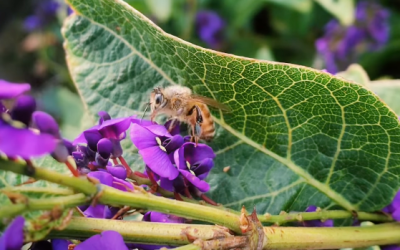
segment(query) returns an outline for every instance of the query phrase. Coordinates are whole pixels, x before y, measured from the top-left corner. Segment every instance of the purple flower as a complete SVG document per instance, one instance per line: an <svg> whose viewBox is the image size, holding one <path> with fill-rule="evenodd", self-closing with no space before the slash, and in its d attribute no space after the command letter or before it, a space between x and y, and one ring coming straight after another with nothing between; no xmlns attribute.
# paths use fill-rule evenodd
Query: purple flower
<svg viewBox="0 0 400 250"><path fill-rule="evenodd" d="M304 226L309 227L333 227L333 221L334 220L330 219L325 221L318 220L314 220L304 221L303 224ZM306 212L315 212L317 209L317 207L313 205L310 205L306 210Z"/></svg>
<svg viewBox="0 0 400 250"><path fill-rule="evenodd" d="M69 151L64 142L64 141L61 136L58 124L52 116L44 112L40 111L35 111L32 116L32 118L33 122L42 134L47 134L52 136L56 139L57 143L55 148L51 155L55 159L60 162L66 162L68 158L69 154Z"/></svg>
<svg viewBox="0 0 400 250"><path fill-rule="evenodd" d="M0 250L19 250L21 249L23 245L24 233L23 231L25 220L22 216L18 216L10 223L2 235L0 239Z"/></svg>
<svg viewBox="0 0 400 250"><path fill-rule="evenodd" d="M397 221L400 221L400 189L396 194L391 203L383 209L381 210L384 212L391 214L393 219Z"/></svg>
<svg viewBox="0 0 400 250"><path fill-rule="evenodd" d="M29 126L29 125L32 115L36 108L36 102L34 98L30 96L24 95L17 98L16 103L11 112L11 119L19 121L26 125L24 126Z"/></svg>
<svg viewBox="0 0 400 250"><path fill-rule="evenodd" d="M127 178L127 172L124 166L118 164L118 165L113 166L107 165L106 168L109 173L115 177L123 180Z"/></svg>
<svg viewBox="0 0 400 250"><path fill-rule="evenodd" d="M196 20L196 24L198 36L211 48L216 49L220 47L222 42L221 33L225 25L224 21L222 19L216 12L210 11L201 11L197 13Z"/></svg>
<svg viewBox="0 0 400 250"><path fill-rule="evenodd" d="M112 143L109 139L103 138L104 139L99 140L97 144L97 150L95 158L96 164L99 167L105 168L107 165L113 149L113 145Z"/></svg>
<svg viewBox="0 0 400 250"><path fill-rule="evenodd" d="M179 135L172 136L163 125L152 125L144 127L138 124L132 124L131 131L131 137L132 141L139 150L139 154L142 156L144 161L151 171L163 178L167 178L171 180L175 179L179 173L177 169L173 164L173 152L183 144L183 138Z"/></svg>
<svg viewBox="0 0 400 250"><path fill-rule="evenodd" d="M116 158L122 155L122 148L120 144L121 140L125 139L126 135L126 130L130 127L132 117L120 118L112 119L108 119L110 116L104 111L99 111L100 120L99 118L99 124L85 131L76 138L73 143L74 145L82 143L88 144L89 148L95 152L97 148L97 142L102 138L106 138L111 141L113 146L112 157Z"/></svg>
<svg viewBox="0 0 400 250"><path fill-rule="evenodd" d="M75 250L112 250L116 249L121 250L128 250L128 249L124 242L122 237L118 232L114 231L103 231L101 234L95 235L86 240L75 247Z"/></svg>
<svg viewBox="0 0 400 250"><path fill-rule="evenodd" d="M57 11L60 6L60 5L57 1L49 0L42 0L37 3L37 4L34 9L34 13L26 18L24 22L24 26L25 30L30 31L31 31L45 27L48 24L55 19L57 12Z"/></svg>
<svg viewBox="0 0 400 250"><path fill-rule="evenodd" d="M11 83L0 79L0 100L3 99L9 99L14 98L30 90L30 85L25 83L21 84Z"/></svg>
<svg viewBox="0 0 400 250"><path fill-rule="evenodd" d="M182 145L179 149L175 151L174 156L175 162L177 166L179 171L184 177L188 181L202 192L207 192L209 189L209 184L203 180L208 176L210 171L214 165L213 160L216 157L211 147L204 144L198 144L196 148L195 143L187 142Z"/></svg>
<svg viewBox="0 0 400 250"><path fill-rule="evenodd" d="M341 26L337 20L333 20L328 23L325 28L325 33L323 37L317 40L315 44L318 52L324 59L328 72L333 73L346 69L351 63L356 62L361 54L369 50L372 51L380 49L385 45L389 38L389 25L388 21L389 13L374 1L362 1L357 5L356 12L356 20L354 24L347 27Z"/></svg>
<svg viewBox="0 0 400 250"><path fill-rule="evenodd" d="M20 157L24 159L29 159L33 157L39 157L49 153L53 152L56 147L57 143L53 136L45 134L38 134L28 129L15 127L0 118L0 151L9 157L13 158Z"/></svg>

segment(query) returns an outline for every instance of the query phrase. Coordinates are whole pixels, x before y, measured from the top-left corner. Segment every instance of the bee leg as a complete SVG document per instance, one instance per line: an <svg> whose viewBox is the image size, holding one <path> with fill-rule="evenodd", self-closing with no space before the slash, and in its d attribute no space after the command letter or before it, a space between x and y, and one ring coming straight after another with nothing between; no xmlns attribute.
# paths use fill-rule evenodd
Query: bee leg
<svg viewBox="0 0 400 250"><path fill-rule="evenodd" d="M168 127L168 132L171 132L174 128L176 125L177 119L172 118L171 121L171 122Z"/></svg>
<svg viewBox="0 0 400 250"><path fill-rule="evenodd" d="M199 123L196 123L196 124L192 126L193 134L192 139L195 143L195 147L196 146L198 145L198 141L200 137L201 133L201 127Z"/></svg>

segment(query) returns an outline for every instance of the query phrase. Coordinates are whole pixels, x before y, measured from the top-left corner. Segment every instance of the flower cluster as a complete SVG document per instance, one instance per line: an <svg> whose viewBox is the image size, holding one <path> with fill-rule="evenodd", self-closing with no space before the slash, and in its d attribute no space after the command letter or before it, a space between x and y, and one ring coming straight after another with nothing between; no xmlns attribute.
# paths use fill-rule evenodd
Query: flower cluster
<svg viewBox="0 0 400 250"><path fill-rule="evenodd" d="M169 128L169 123L165 126L159 125L153 125L134 123L131 128L131 138L136 147L139 149L139 153L142 157L147 167L146 171L153 181L160 181L160 186L170 191L186 195L190 197L190 193L198 194L198 191L206 193L209 189L209 185L204 180L214 165L213 160L215 157L213 150L208 146L204 144L198 144L197 146L192 142L188 142L189 138L181 136L176 128Z"/></svg>
<svg viewBox="0 0 400 250"><path fill-rule="evenodd" d="M223 28L225 27L225 23L221 17L216 13L212 11L201 11L197 13L196 19L196 23L197 31L199 38L205 42L210 48L215 49L219 49L222 43L222 36L221 36Z"/></svg>
<svg viewBox="0 0 400 250"><path fill-rule="evenodd" d="M173 192L190 197L194 195L201 196L209 190L209 185L204 181L214 165L213 161L215 154L209 146L190 142L190 136L181 136L179 126L171 126L170 122L164 125L156 124L150 121L138 119L134 116L114 119L105 111L98 112L99 118L98 124L84 131L72 142L63 138L55 119L45 112L37 111L35 99L25 93L30 91L30 84L15 84L0 80L0 139L0 152L12 159L19 157L25 160L49 154L55 159L60 162L66 163L75 176L84 175L93 182L100 183L124 191L134 191L134 185L127 179L138 173L132 171L123 156L121 141L125 139L129 128L131 141L136 146L146 165L146 172L139 175L148 177L154 184ZM85 216L90 218L115 219L121 218L119 212L120 208L102 204L79 207ZM144 217L144 221L178 223L185 220L175 216L153 212L148 212ZM71 242L63 240L54 239L50 241L41 241L32 245L32 249L65 249ZM12 232L21 237L24 221L22 217L16 219L10 226ZM86 247L87 242L99 241L98 236L94 236L79 245L74 249L92 249ZM1 101L6 99L14 100L15 104L11 107L5 106ZM102 239L106 236L113 238L117 237L111 233L103 232ZM9 242L1 244L22 244L22 240L16 243ZM68 162L74 159L76 168ZM123 245L122 249L127 248L120 237ZM140 249L148 249L145 245ZM16 226L19 231L15 233ZM7 240L3 237L2 242ZM3 249L14 249L7 247Z"/></svg>
<svg viewBox="0 0 400 250"><path fill-rule="evenodd" d="M35 5L34 10L32 15L28 16L25 20L24 24L24 28L28 31L31 31L43 28L44 27L53 21L56 17L57 11L60 7L60 3L54 0L41 0Z"/></svg>
<svg viewBox="0 0 400 250"><path fill-rule="evenodd" d="M324 36L316 41L316 47L318 52L324 59L328 72L333 74L338 72L347 68L347 66L356 61L363 52L377 50L385 45L389 38L389 27L388 20L389 14L387 10L382 8L378 3L371 1L360 1L356 9L355 18L355 22L351 25L347 27L342 26L337 20L333 20L328 23L325 28L325 32Z"/></svg>

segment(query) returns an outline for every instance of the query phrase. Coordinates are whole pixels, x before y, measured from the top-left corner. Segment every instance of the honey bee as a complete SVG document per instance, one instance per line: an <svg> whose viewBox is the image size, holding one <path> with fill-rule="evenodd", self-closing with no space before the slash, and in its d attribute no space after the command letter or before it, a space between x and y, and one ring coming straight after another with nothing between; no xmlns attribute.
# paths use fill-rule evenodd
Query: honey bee
<svg viewBox="0 0 400 250"><path fill-rule="evenodd" d="M197 144L199 139L203 139L209 141L215 136L215 129L214 122L211 116L211 114L207 105L229 112L229 108L225 105L220 103L213 99L192 94L192 92L189 88L181 86L169 86L165 88L158 87L153 90L150 96L151 118L152 122L158 114L164 114L171 118L172 120L170 127L172 129L176 121L184 122L188 124L190 127L192 137L191 141Z"/></svg>

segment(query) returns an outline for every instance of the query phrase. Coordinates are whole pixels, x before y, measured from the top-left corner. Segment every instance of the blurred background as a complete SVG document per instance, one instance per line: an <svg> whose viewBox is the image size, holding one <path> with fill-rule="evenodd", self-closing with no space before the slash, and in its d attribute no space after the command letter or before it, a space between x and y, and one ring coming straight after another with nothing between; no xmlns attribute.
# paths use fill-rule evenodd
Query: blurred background
<svg viewBox="0 0 400 250"><path fill-rule="evenodd" d="M344 70L352 63L358 63L362 65L372 80L400 78L400 0L385 0L381 1L359 0L248 0L244 1L224 0L126 0L126 2L144 14L164 30L171 34L198 45L220 51L253 58L298 64L326 70L333 74ZM0 2L0 78L12 82L26 82L32 85L34 94L40 102L39 109L49 112L61 123L64 136L71 139L80 131L75 129L80 123L83 113L83 108L67 69L62 44L63 40L60 31L63 21L72 12L62 0L30 0L4 1Z"/></svg>

